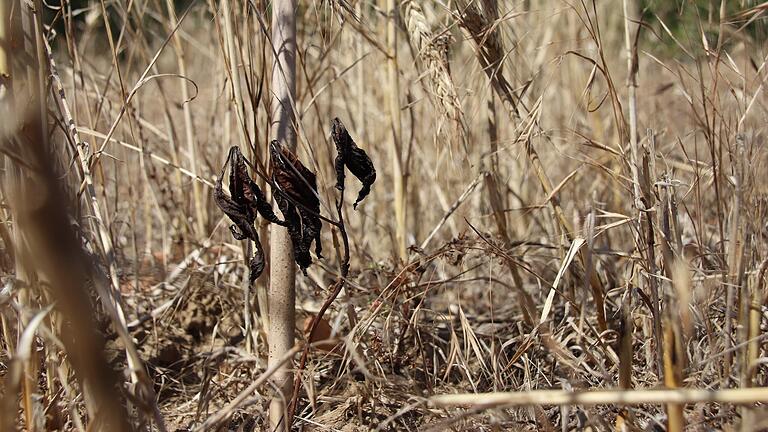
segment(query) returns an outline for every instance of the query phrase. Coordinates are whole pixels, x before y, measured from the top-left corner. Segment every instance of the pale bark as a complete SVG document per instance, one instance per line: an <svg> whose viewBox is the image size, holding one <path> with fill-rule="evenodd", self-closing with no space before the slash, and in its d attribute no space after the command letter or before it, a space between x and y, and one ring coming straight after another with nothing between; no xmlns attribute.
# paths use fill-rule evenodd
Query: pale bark
<svg viewBox="0 0 768 432"><path fill-rule="evenodd" d="M277 56L274 60L272 75L273 98L271 110L272 118L271 131L274 138L294 152L296 148L296 129L294 123L294 111L291 105L295 95L296 47L296 24L295 20L296 0L278 0L273 3L272 30L272 41ZM286 228L272 224L269 300L270 327L269 332L269 366L275 365L294 345L295 276L296 268L294 264L292 245ZM270 407L270 418L271 430L290 430L290 415L286 415L286 405L291 401L293 385L292 363L286 363L274 375L273 382L282 393L273 398Z"/></svg>

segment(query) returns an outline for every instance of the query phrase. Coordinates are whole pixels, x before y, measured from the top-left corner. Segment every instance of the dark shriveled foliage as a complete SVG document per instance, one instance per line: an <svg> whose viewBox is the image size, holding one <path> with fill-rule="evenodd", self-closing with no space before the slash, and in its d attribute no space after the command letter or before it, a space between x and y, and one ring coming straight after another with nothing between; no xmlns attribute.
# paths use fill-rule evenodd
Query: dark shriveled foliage
<svg viewBox="0 0 768 432"><path fill-rule="evenodd" d="M248 239L254 242L255 246L254 256L250 258L250 279L252 284L261 274L265 267L263 250L256 230L254 226L257 214L261 214L267 221L283 226L287 226L286 222L279 219L273 211L263 192L248 174L246 160L237 146L232 146L230 150L214 189L214 198L217 204L234 224L229 227L234 238L238 240ZM229 197L224 193L222 181L228 165L230 170L229 183Z"/></svg>
<svg viewBox="0 0 768 432"><path fill-rule="evenodd" d="M345 177L344 166L357 178L361 181L363 185L353 206L355 208L370 192L371 187L376 179L376 170L370 158L364 150L358 147L339 118L334 118L332 122L331 134L336 146L337 151L337 155L335 159L335 167L337 178L336 188L343 191L345 183Z"/></svg>
<svg viewBox="0 0 768 432"><path fill-rule="evenodd" d="M275 199L287 223L287 227L293 243L295 261L305 274L312 261L310 254L310 248L313 241L315 242L315 254L321 259L322 245L320 239L320 235L322 224L320 217L320 203L317 191L316 175L302 164L296 155L276 141L272 141L270 147L272 179L275 187Z"/></svg>

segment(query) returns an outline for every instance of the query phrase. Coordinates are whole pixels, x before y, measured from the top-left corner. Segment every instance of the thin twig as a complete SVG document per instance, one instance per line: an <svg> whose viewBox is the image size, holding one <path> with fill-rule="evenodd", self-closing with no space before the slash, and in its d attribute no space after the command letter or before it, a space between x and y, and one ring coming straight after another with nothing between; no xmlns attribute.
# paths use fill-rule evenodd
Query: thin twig
<svg viewBox="0 0 768 432"><path fill-rule="evenodd" d="M432 407L472 407L484 409L493 409L503 407L540 405L547 406L586 405L615 405L620 406L650 404L678 403L682 404L707 402L737 404L741 405L759 402L768 402L768 388L726 389L722 390L688 389L621 390L572 391L558 390L536 390L524 392L451 394L434 396L428 399Z"/></svg>
<svg viewBox="0 0 768 432"><path fill-rule="evenodd" d="M317 314L313 317L308 334L306 336L308 341L312 341L312 337L327 310L339 295L345 284L349 272L350 251L348 235L345 227L342 208L344 200L344 187L342 186L340 197L336 202L336 208L339 219L338 228L342 238L344 251L339 278L333 285L333 289L324 302ZM293 396L287 410L288 415L292 416L295 412L297 404L299 391L301 384L301 374L306 365L310 346L308 342L305 346L295 374Z"/></svg>
<svg viewBox="0 0 768 432"><path fill-rule="evenodd" d="M440 221L420 245L421 250L422 249L426 248L436 234L442 227L450 217L469 196L485 177L489 175L488 171L483 171L473 180L445 213Z"/></svg>

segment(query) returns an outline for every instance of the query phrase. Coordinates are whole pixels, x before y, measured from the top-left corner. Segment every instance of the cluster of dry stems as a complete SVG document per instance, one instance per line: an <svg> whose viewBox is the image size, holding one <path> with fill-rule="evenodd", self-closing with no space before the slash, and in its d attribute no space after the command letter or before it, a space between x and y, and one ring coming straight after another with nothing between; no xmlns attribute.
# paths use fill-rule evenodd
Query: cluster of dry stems
<svg viewBox="0 0 768 432"><path fill-rule="evenodd" d="M768 258L765 79L768 54L760 40L766 6L751 1L680 4L679 17L693 17L694 26L674 25L655 12L653 2L539 1L230 1L193 2L181 12L172 1L88 2L81 11L73 2L0 1L0 380L0 430L215 430L219 428L306 428L405 430L499 428L635 430L659 424L671 431L700 427L758 429L768 422L760 408L768 400L765 341ZM350 130L378 165L378 187L350 220L341 199L333 209L323 204L319 215L339 222L321 236L335 250L297 279L289 233L282 226L257 223L253 238L269 239L265 275L251 287L246 269L254 244L233 241L211 196L229 147L239 146L258 172L268 173L270 140L278 139L316 173L320 203L335 202L334 144L326 122L337 115L349 120ZM213 297L218 316L193 317L204 296ZM329 349L310 349L321 326L332 340ZM297 321L312 323L296 337ZM266 191L265 177L253 181Z"/></svg>

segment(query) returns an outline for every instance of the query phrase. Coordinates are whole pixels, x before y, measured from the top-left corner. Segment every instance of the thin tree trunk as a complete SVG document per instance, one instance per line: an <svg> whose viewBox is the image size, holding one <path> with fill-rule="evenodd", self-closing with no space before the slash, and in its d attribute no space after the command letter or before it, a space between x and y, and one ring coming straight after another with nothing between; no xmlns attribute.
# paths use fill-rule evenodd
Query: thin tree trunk
<svg viewBox="0 0 768 432"><path fill-rule="evenodd" d="M294 99L296 84L295 78L296 64L296 24L295 20L296 0L278 0L273 3L272 22L272 40L277 56L274 60L272 75L273 98L272 103L272 136L294 152L296 148L296 132L291 104ZM294 345L295 269L291 241L286 228L272 224L269 302L270 324L268 340L269 344L269 366L275 365ZM290 419L285 406L292 399L293 384L292 363L287 363L275 373L273 381L282 394L273 398L270 405L270 418L271 430L286 431L290 429Z"/></svg>

